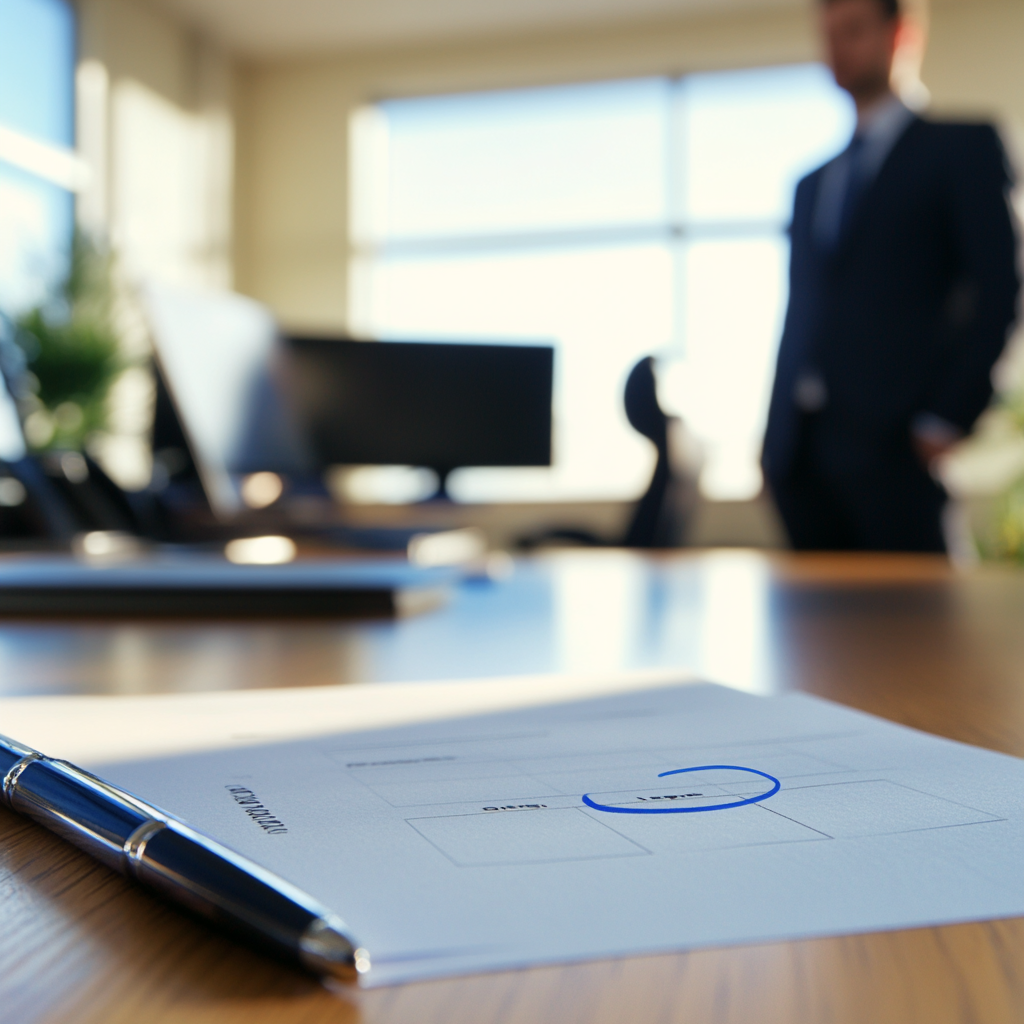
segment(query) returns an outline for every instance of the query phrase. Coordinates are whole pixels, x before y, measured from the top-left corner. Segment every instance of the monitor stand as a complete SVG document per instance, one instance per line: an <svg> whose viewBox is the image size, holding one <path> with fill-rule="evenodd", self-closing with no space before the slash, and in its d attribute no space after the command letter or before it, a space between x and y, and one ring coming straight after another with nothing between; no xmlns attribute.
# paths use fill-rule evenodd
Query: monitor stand
<svg viewBox="0 0 1024 1024"><path fill-rule="evenodd" d="M449 476L454 471L454 467L445 468L435 467L429 467L437 476L437 487L434 493L424 499L419 503L436 503L440 502L451 503L452 499L447 487Z"/></svg>

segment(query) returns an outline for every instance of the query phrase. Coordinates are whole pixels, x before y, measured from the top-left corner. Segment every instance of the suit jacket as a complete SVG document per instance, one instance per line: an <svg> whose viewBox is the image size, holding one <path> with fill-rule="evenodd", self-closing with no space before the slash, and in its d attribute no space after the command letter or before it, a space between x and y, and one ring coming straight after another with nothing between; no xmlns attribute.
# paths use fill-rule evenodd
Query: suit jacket
<svg viewBox="0 0 1024 1024"><path fill-rule="evenodd" d="M829 419L844 423L844 433L868 446L896 431L909 440L910 422L917 413L930 412L968 431L992 397L991 369L1001 352L1015 315L1019 285L1014 227L1008 200L1012 179L999 137L990 125L939 123L914 118L895 144L879 171L862 195L843 236L829 252L816 237L813 226L824 167L812 172L797 186L791 230L790 296L768 419L763 461L768 479L785 479L793 463L801 415L794 398L797 379L810 368L818 372L826 385Z"/></svg>

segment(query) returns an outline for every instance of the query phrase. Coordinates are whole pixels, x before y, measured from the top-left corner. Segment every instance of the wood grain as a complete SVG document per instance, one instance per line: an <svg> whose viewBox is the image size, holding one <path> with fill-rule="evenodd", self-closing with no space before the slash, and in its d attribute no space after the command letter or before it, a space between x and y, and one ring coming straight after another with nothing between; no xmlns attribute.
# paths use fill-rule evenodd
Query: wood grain
<svg viewBox="0 0 1024 1024"><path fill-rule="evenodd" d="M362 992L337 992L234 943L125 881L32 823L0 810L0 1022L22 1023L131 1024L321 1024L539 1024L651 1024L821 1022L832 1024L1017 1024L1024 1019L1024 919L542 968ZM1024 575L996 568L958 573L936 558L742 555L761 581L760 618L747 624L778 688L802 688L928 731L1020 755L1024 754ZM406 624L266 625L282 683L306 684L383 676L388 655L430 677L441 669L429 654L476 617L482 636L540 645L573 610L564 601L579 599L580 622L593 610L583 587L575 599L571 589L525 621L485 594L445 615ZM648 638L622 662L682 664L688 648L677 636L721 588L713 573L735 573L736 565L716 553L605 561L595 552L593 565L633 566L621 576L630 593L601 597L613 611L643 597L637 578L660 595L637 628ZM90 638L81 624L0 625L0 668L30 676L40 666L68 692L84 645L80 690L111 691L104 672L124 671L116 624L102 624ZM137 635L132 688L153 691L187 679L181 663L201 664L212 648L229 684L241 685L254 657L241 638L260 636L260 625L153 624ZM536 577L558 588L559 559L540 562ZM18 630L42 630L54 644L44 653ZM503 674L502 647L491 647L492 674ZM468 675L488 652L464 651ZM377 645L377 660L355 657L360 644ZM522 604L545 602L543 586L526 594ZM555 643L542 670L558 667ZM274 674L266 669L253 680L259 686ZM401 661L403 644L418 655ZM480 618L506 615L488 626Z"/></svg>

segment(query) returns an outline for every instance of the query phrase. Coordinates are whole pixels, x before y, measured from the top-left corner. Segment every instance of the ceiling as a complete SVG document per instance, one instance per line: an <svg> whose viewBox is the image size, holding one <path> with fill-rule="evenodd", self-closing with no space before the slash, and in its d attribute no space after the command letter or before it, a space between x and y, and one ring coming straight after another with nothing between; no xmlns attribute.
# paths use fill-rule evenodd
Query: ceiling
<svg viewBox="0 0 1024 1024"><path fill-rule="evenodd" d="M771 8L801 4L807 0L159 0L160 4L237 53L257 58L431 43L478 37L609 27L619 23L713 10Z"/></svg>

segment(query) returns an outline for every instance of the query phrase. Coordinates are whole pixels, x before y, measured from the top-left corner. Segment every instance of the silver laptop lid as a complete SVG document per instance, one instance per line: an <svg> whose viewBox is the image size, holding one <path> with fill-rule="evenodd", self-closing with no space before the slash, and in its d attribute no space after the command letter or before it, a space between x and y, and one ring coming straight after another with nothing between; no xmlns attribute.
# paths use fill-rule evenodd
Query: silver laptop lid
<svg viewBox="0 0 1024 1024"><path fill-rule="evenodd" d="M9 463L18 461L27 455L26 446L17 409L4 377L2 368L0 368L0 459Z"/></svg>
<svg viewBox="0 0 1024 1024"><path fill-rule="evenodd" d="M311 471L311 461L283 398L283 349L274 317L264 305L236 293L149 282L142 289L157 357L212 509L221 519L228 519L244 510L240 492L241 477L251 472L272 471L295 477Z"/></svg>

